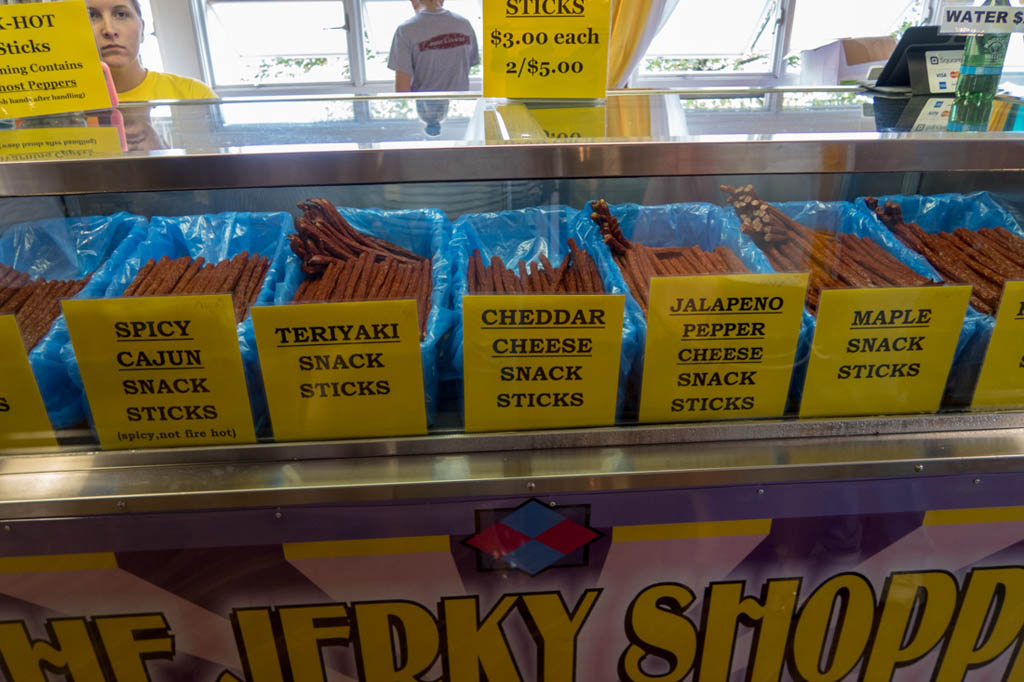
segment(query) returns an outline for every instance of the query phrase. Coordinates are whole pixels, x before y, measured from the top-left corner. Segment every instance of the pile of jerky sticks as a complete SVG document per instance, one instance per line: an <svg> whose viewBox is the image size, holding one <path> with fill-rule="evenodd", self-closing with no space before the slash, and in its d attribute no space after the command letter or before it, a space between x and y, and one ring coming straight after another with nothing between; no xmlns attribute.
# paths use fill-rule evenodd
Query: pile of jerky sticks
<svg viewBox="0 0 1024 682"><path fill-rule="evenodd" d="M240 322L246 318L250 305L255 302L270 264L269 258L249 255L246 250L228 260L223 260L216 264L208 264L203 257L193 259L187 256L175 259L166 256L157 261L150 259L140 270L122 295L126 297L171 295L178 294L232 294L236 321Z"/></svg>
<svg viewBox="0 0 1024 682"><path fill-rule="evenodd" d="M421 339L425 334L433 288L432 261L387 241L357 232L340 214L331 202L324 199L311 199L298 205L304 214L297 222L297 233L289 236L291 248L302 261L302 269L307 275L293 298L293 302L322 302L413 298L417 300Z"/></svg>
<svg viewBox="0 0 1024 682"><path fill-rule="evenodd" d="M591 203L591 219L599 226L602 237L619 267L634 297L646 315L648 308L651 277L668 276L717 274L749 274L749 270L730 248L719 246L711 252L707 252L696 246L686 248L680 247L651 247L626 239L616 218L612 214L606 201L600 200Z"/></svg>

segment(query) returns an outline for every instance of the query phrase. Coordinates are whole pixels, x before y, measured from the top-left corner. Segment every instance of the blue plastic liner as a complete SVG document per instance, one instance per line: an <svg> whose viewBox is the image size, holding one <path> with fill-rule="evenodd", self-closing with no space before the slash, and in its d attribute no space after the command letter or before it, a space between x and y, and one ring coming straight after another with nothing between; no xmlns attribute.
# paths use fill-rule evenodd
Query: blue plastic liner
<svg viewBox="0 0 1024 682"><path fill-rule="evenodd" d="M721 246L729 248L754 273L762 274L775 272L765 255L748 236L742 233L740 220L732 210L708 203L687 203L651 206L642 206L635 204L610 205L609 209L618 220L625 237L649 247L699 247L706 252ZM598 253L599 268L613 270L618 278L623 278L610 251L603 242L599 227L590 217L592 211L588 209L578 213L573 219L571 230L593 252ZM795 362L797 367L805 367L798 383L796 369L790 390L787 411L795 411L798 402L814 327L814 318L805 310L803 314ZM639 388L642 376L642 358L646 337L646 320L640 307L631 294L627 292L627 310L638 330L637 356L631 360L634 371L633 382ZM638 401L638 390L634 399Z"/></svg>
<svg viewBox="0 0 1024 682"><path fill-rule="evenodd" d="M433 259L432 270L433 288L431 298L431 309L427 319L425 338L420 342L428 425L432 424L436 417L439 401L438 391L442 350L454 324L456 316L451 307L450 300L451 267L448 257L448 246L451 230L451 224L445 213L436 209L393 210L337 208L340 213L354 229L364 234L389 241L416 254ZM290 248L286 248L284 280L277 289L274 303L279 304L290 303L306 275L300 270L301 262Z"/></svg>
<svg viewBox="0 0 1024 682"><path fill-rule="evenodd" d="M889 195L876 197L881 207L888 201L900 204L905 222L915 222L927 233L951 232L961 227L974 231L984 228L1002 227L1024 239L1024 230L1009 211L1003 207L987 192L975 192L970 194L908 195ZM996 319L969 306L967 318L973 325L974 332L963 349L959 348L954 369L947 386L943 402L946 407L964 407L970 404ZM888 230L868 207L863 197L856 200L858 209L870 216L880 228L890 234Z"/></svg>
<svg viewBox="0 0 1024 682"><path fill-rule="evenodd" d="M455 222L451 241L452 259L455 264L452 305L459 313L450 351L452 360L447 377L457 380L461 397L463 354L462 297L468 294L468 263L474 250L479 250L485 263L495 256L501 258L506 267L515 270L520 260L529 263L537 261L543 252L556 266L569 252L567 240L574 235L570 227L579 211L566 206L554 206L464 215ZM624 313L617 406L620 416L624 407L632 364L643 351L635 318L627 308ZM602 243L599 249L578 240L580 246L595 258L606 294L625 294L628 307L630 299L628 288L617 268L601 263L601 251L606 249Z"/></svg>
<svg viewBox="0 0 1024 682"><path fill-rule="evenodd" d="M56 279L80 279L92 273L92 279L75 298L89 298L102 294L114 272L146 236L150 225L145 218L122 212L109 216L64 218L49 219L14 225L0 239L0 262L37 278ZM29 358L52 425L56 429L70 428L85 420L85 402L83 390L72 381L70 373L62 358L62 347L70 342L66 323L61 313L44 338L29 352Z"/></svg>
<svg viewBox="0 0 1024 682"><path fill-rule="evenodd" d="M271 259L271 264L259 292L256 304L273 301L276 286L283 274L286 251L286 235L294 230L291 214L281 212L269 213L228 212L219 214L152 218L149 235L114 271L102 296L108 298L118 297L125 291L143 265L150 259L158 260L165 256L173 259L188 256L195 258L202 257L212 265L244 251ZM250 316L238 325L238 333L247 385L257 432L267 423L267 409ZM81 379L70 342L62 349L62 356L69 367L74 381L81 386Z"/></svg>

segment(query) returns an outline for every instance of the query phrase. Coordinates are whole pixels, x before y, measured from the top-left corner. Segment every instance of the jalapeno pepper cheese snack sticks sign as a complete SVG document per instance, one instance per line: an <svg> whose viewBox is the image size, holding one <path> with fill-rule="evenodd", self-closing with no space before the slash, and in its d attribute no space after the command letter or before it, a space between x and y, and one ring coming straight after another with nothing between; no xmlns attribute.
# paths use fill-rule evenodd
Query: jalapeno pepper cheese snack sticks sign
<svg viewBox="0 0 1024 682"><path fill-rule="evenodd" d="M20 332L14 315L0 315L0 452L11 449L52 447L57 445L39 390L25 352Z"/></svg>
<svg viewBox="0 0 1024 682"><path fill-rule="evenodd" d="M0 118L15 118L110 108L111 102L85 3L80 0L72 1L0 5Z"/></svg>
<svg viewBox="0 0 1024 682"><path fill-rule="evenodd" d="M276 441L416 435L426 434L427 428L416 300L399 300L254 307L253 321Z"/></svg>
<svg viewBox="0 0 1024 682"><path fill-rule="evenodd" d="M915 223L905 223L900 204L889 201L882 207L872 196L865 199L867 205L878 217L905 245L923 255L948 282L974 285L971 301L972 306L986 314L994 314L999 305L1000 296L1006 281L1024 279L1024 240L1002 227L980 229L975 231L959 228L951 232L928 233Z"/></svg>
<svg viewBox="0 0 1024 682"><path fill-rule="evenodd" d="M783 212L758 198L752 186L738 187L722 186L742 222L742 230L752 238L762 250L777 272L810 272L807 306L812 312L817 309L822 289L909 286L929 285L932 281L918 274L899 261L871 239L824 230L813 230L789 218Z"/></svg>
<svg viewBox="0 0 1024 682"><path fill-rule="evenodd" d="M610 0L485 0L483 7L483 84L485 97L508 98L600 98L605 96L608 67L610 25Z"/></svg>
<svg viewBox="0 0 1024 682"><path fill-rule="evenodd" d="M465 411L466 430L470 432L610 425L614 423L620 358L624 297L611 295L501 295L463 296Z"/></svg>
<svg viewBox="0 0 1024 682"><path fill-rule="evenodd" d="M933 412L938 409L954 355L971 291L969 286L924 287L826 290L821 292L816 328L800 410L800 417L871 415Z"/></svg>
<svg viewBox="0 0 1024 682"><path fill-rule="evenodd" d="M648 322L640 412L640 422L654 422L767 417L781 417L785 410L809 276L802 274L657 277L650 281L651 301Z"/></svg>
<svg viewBox="0 0 1024 682"><path fill-rule="evenodd" d="M1011 408L1024 406L1024 281L1013 281L1005 285L994 328L981 371L972 404L974 409Z"/></svg>
<svg viewBox="0 0 1024 682"><path fill-rule="evenodd" d="M101 445L107 449L239 444L256 442L237 336L236 307L230 295L186 295L63 301L68 327Z"/></svg>

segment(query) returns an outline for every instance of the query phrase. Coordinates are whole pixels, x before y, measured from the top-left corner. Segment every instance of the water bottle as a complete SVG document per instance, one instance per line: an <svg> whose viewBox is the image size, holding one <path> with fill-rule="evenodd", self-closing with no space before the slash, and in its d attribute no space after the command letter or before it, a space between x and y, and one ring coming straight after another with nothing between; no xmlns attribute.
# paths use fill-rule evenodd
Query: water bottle
<svg viewBox="0 0 1024 682"><path fill-rule="evenodd" d="M953 130L987 130L988 117L991 112L991 104L998 87L1011 34L1007 33L979 34L967 37L957 84L954 102L950 115L948 129ZM1010 6L1009 0L986 0L981 6Z"/></svg>

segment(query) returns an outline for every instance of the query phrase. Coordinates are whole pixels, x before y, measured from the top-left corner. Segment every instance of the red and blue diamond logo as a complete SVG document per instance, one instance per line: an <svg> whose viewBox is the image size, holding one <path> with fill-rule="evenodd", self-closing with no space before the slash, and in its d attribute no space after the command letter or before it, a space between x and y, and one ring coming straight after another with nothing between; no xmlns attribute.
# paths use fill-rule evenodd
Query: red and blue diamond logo
<svg viewBox="0 0 1024 682"><path fill-rule="evenodd" d="M477 533L463 542L476 550L479 570L519 570L532 576L552 567L586 566L588 559L588 546L603 535L589 526L589 505L572 506L553 508L534 498L513 509L477 510Z"/></svg>

